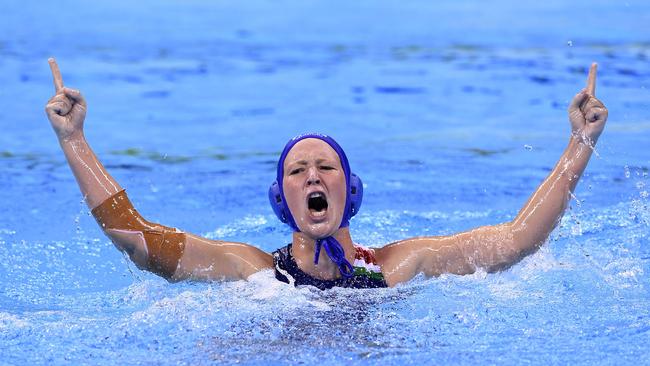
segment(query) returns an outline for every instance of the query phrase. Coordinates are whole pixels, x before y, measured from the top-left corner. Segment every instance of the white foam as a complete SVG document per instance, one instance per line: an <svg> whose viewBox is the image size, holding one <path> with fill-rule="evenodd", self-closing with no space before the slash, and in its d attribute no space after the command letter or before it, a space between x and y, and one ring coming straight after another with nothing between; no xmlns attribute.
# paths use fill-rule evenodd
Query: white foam
<svg viewBox="0 0 650 366"><path fill-rule="evenodd" d="M269 223L268 217L263 215L247 215L247 216L225 225L217 228L210 232L204 234L205 237L211 239L221 239L225 237L236 235L241 235L249 231L258 231L262 227Z"/></svg>
<svg viewBox="0 0 650 366"><path fill-rule="evenodd" d="M2 312L0 312L0 330L6 331L13 329L27 327L29 324L29 322L13 314Z"/></svg>

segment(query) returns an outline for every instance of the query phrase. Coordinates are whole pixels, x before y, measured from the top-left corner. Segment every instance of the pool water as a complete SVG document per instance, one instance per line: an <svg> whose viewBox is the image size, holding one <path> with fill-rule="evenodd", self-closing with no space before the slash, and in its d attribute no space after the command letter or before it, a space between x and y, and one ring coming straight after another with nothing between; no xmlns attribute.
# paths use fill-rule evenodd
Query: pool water
<svg viewBox="0 0 650 366"><path fill-rule="evenodd" d="M0 189L0 364L297 364L568 364L639 365L647 362L650 327L650 212L648 208L650 113L649 35L650 2L546 1L537 5L499 0L487 6L482 2L314 1L291 3L287 1L212 2L202 1L85 2L75 0L46 3L10 0L0 16ZM565 216L544 247L505 272L417 279L392 289L369 290L294 288L274 280L271 272L256 273L249 281L172 284L136 268L115 249L90 216L42 109L53 91L47 59L56 56L66 85L81 89L90 105L85 127L87 139L109 171L126 188L137 209L148 219L212 238L248 242L270 252L290 241L290 229L276 220L267 201L267 189L274 177L276 160L285 142L297 133L316 131L333 135L346 150L354 172L363 179L365 196L361 213L350 222L354 241L367 246L378 246L411 236L442 235L511 220L558 160L570 136L565 106L585 84L587 68L593 60L600 64L597 94L610 110L609 122Z"/></svg>

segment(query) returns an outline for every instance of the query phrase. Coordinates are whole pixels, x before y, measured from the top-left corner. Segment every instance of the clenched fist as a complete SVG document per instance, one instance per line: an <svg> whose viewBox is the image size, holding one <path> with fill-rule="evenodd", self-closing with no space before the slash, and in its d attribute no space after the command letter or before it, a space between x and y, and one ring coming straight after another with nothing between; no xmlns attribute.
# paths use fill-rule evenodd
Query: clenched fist
<svg viewBox="0 0 650 366"><path fill-rule="evenodd" d="M585 142L593 146L602 132L604 128L608 115L608 111L602 102L595 97L596 76L597 64L593 63L591 66L587 82L587 87L578 93L571 102L568 109L569 118L572 128L573 135L580 138Z"/></svg>
<svg viewBox="0 0 650 366"><path fill-rule="evenodd" d="M79 91L64 87L63 82L58 66L53 58L48 59L53 76L55 88L55 94L48 102L45 108L48 118L59 139L64 141L76 136L81 136L83 133L83 123L85 118L87 106L83 97Z"/></svg>

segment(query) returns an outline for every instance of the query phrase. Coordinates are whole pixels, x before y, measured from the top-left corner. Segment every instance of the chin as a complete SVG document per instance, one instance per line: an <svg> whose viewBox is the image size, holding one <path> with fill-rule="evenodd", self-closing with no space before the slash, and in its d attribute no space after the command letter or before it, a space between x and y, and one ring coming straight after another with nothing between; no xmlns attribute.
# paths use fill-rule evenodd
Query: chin
<svg viewBox="0 0 650 366"><path fill-rule="evenodd" d="M313 239L321 239L333 235L337 231L338 227L328 222L323 223L317 223L307 224L305 228L301 228L301 233L302 232L308 236Z"/></svg>

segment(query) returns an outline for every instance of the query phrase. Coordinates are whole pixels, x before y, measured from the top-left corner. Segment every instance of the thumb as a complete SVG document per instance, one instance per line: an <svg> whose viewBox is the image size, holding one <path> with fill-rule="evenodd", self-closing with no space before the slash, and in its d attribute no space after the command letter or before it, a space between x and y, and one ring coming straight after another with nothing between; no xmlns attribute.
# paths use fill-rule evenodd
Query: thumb
<svg viewBox="0 0 650 366"><path fill-rule="evenodd" d="M570 103L568 108L569 112L577 110L581 109L580 108L583 104L587 100L588 96L586 89L582 89L578 94L576 94Z"/></svg>
<svg viewBox="0 0 650 366"><path fill-rule="evenodd" d="M45 108L45 111L48 118L52 123L55 123L59 124L64 122L65 121L65 117L59 114L61 110L62 106L57 103L53 102L54 103L48 103Z"/></svg>
<svg viewBox="0 0 650 366"><path fill-rule="evenodd" d="M79 105L83 107L84 108L86 108L86 103L85 99L82 95L79 90L64 87L62 90L65 95L75 103L75 105Z"/></svg>

